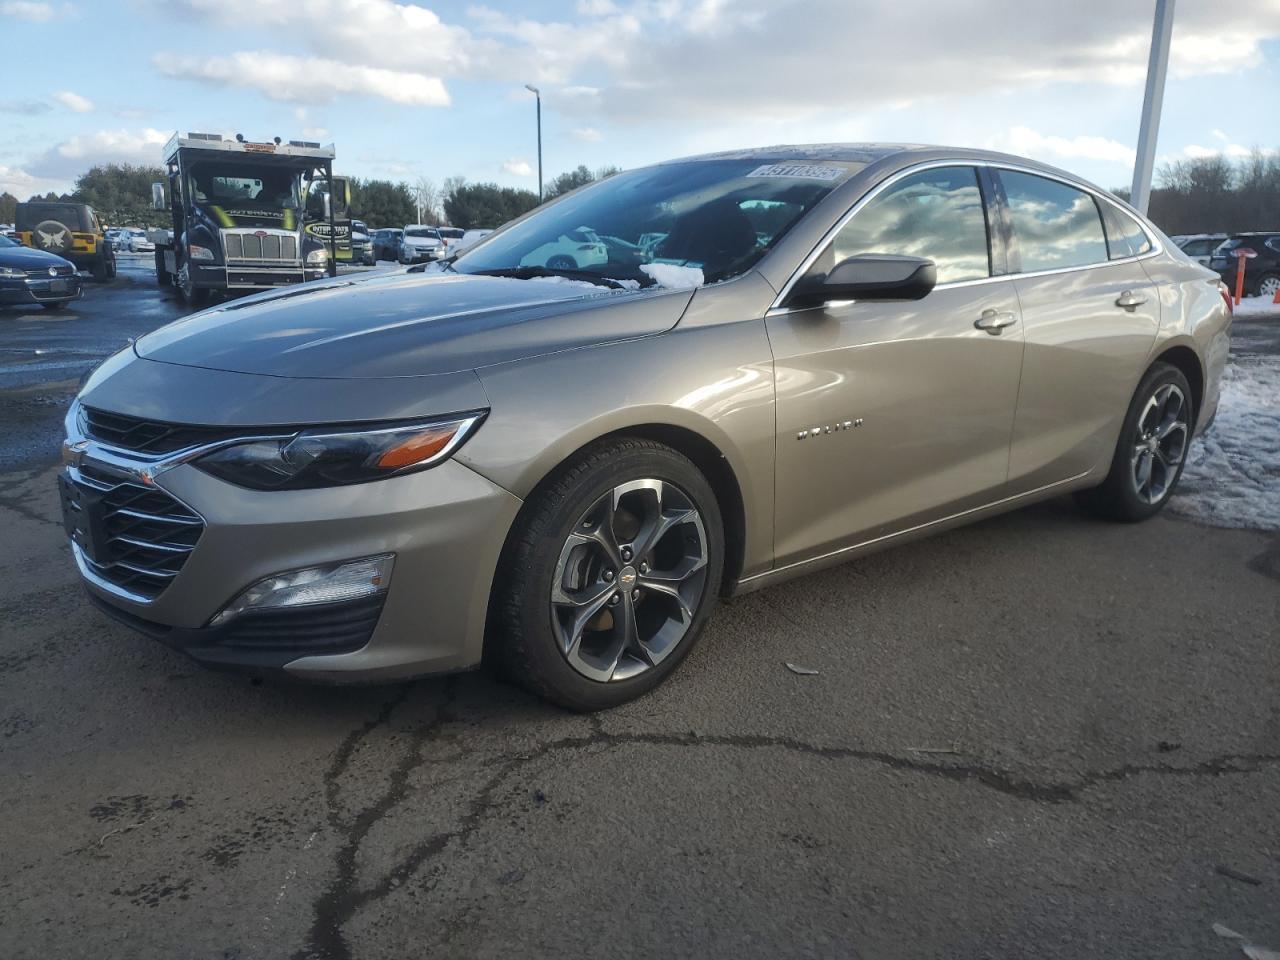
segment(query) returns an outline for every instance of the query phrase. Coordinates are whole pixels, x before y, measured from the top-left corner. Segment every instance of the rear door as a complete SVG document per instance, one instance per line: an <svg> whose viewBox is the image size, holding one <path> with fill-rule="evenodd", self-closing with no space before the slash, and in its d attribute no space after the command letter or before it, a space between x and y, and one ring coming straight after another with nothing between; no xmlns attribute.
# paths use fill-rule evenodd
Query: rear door
<svg viewBox="0 0 1280 960"><path fill-rule="evenodd" d="M1018 494L1077 477L1110 459L1122 420L1159 328L1159 297L1140 260L1154 249L1142 226L1113 204L1060 179L1004 168L996 171L1011 231L1010 259L1021 312L1025 349L1010 456L1010 493ZM1110 236L1104 224L1104 210L1112 228Z"/></svg>
<svg viewBox="0 0 1280 960"><path fill-rule="evenodd" d="M917 302L845 302L804 309L770 311L766 323L775 359L777 441L776 470L776 559L780 566L885 536L999 499L1006 481L1009 448L1022 356L1022 336L1013 281L1004 276L1003 240L988 229L987 180L975 167L960 163L907 174L868 200L835 235L809 270L824 273L845 257L868 253L913 255L936 261L939 286Z"/></svg>

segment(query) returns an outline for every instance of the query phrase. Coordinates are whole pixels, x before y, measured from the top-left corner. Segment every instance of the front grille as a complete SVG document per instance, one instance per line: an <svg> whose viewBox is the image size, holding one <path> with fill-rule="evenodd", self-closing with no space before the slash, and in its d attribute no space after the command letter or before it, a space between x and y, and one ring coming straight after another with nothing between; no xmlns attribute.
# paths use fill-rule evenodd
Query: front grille
<svg viewBox="0 0 1280 960"><path fill-rule="evenodd" d="M95 511L97 521L93 556L84 555L85 562L98 577L133 594L152 599L159 595L181 570L204 529L203 519L188 507L161 489L120 477L85 462L71 474L71 481L80 493L71 509Z"/></svg>
<svg viewBox="0 0 1280 960"><path fill-rule="evenodd" d="M46 280L51 279L53 275L49 274L49 268L39 268L29 269L25 271L27 277L36 280ZM58 265L54 267L57 277L62 278L73 276L77 273L74 266L70 265Z"/></svg>
<svg viewBox="0 0 1280 960"><path fill-rule="evenodd" d="M227 261L276 261L295 262L297 258L297 236L284 234L248 231L239 232L223 231L223 235Z"/></svg>
<svg viewBox="0 0 1280 960"><path fill-rule="evenodd" d="M147 454L166 454L198 445L230 439L243 434L244 428L233 430L223 427L176 424L112 413L95 408L83 406L82 426L89 437L116 448Z"/></svg>

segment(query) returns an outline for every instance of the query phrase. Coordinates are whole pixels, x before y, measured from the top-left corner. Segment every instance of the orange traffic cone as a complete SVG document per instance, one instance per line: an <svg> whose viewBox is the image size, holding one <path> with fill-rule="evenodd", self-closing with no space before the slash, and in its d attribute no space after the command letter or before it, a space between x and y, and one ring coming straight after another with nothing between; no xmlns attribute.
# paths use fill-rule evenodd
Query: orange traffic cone
<svg viewBox="0 0 1280 960"><path fill-rule="evenodd" d="M1278 288L1276 293L1273 299L1273 304L1280 304L1280 288Z"/></svg>

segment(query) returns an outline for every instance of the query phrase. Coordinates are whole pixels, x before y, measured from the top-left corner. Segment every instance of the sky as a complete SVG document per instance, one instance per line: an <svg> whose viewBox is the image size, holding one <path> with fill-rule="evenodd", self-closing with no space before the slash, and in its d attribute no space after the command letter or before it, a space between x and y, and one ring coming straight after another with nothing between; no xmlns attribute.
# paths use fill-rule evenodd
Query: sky
<svg viewBox="0 0 1280 960"><path fill-rule="evenodd" d="M410 181L453 176L537 189L534 85L541 88L545 179L579 165L629 167L700 152L770 144L877 140L989 147L1047 161L1113 189L1130 183L1155 0L575 0L451 0L0 0L0 42L7 55L0 87L0 187L24 200L35 192L69 190L76 176L97 162L159 163L162 145L175 130L318 140L336 145L338 173ZM1159 160L1280 147L1280 0L1177 0L1170 72L1157 150Z"/></svg>

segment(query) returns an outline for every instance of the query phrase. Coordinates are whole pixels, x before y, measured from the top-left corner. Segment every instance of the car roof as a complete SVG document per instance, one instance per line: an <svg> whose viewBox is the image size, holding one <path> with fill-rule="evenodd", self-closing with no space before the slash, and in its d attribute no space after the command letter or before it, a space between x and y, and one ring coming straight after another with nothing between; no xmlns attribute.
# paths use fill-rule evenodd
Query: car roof
<svg viewBox="0 0 1280 960"><path fill-rule="evenodd" d="M696 155L664 161L668 163L729 159L775 162L803 160L857 163L866 167L884 160L888 166L905 166L915 161L944 160L970 161L1016 166L1039 171L1076 182L1098 191L1110 194L1110 192L1068 171L1025 157L982 149L914 143L875 142L784 144Z"/></svg>

